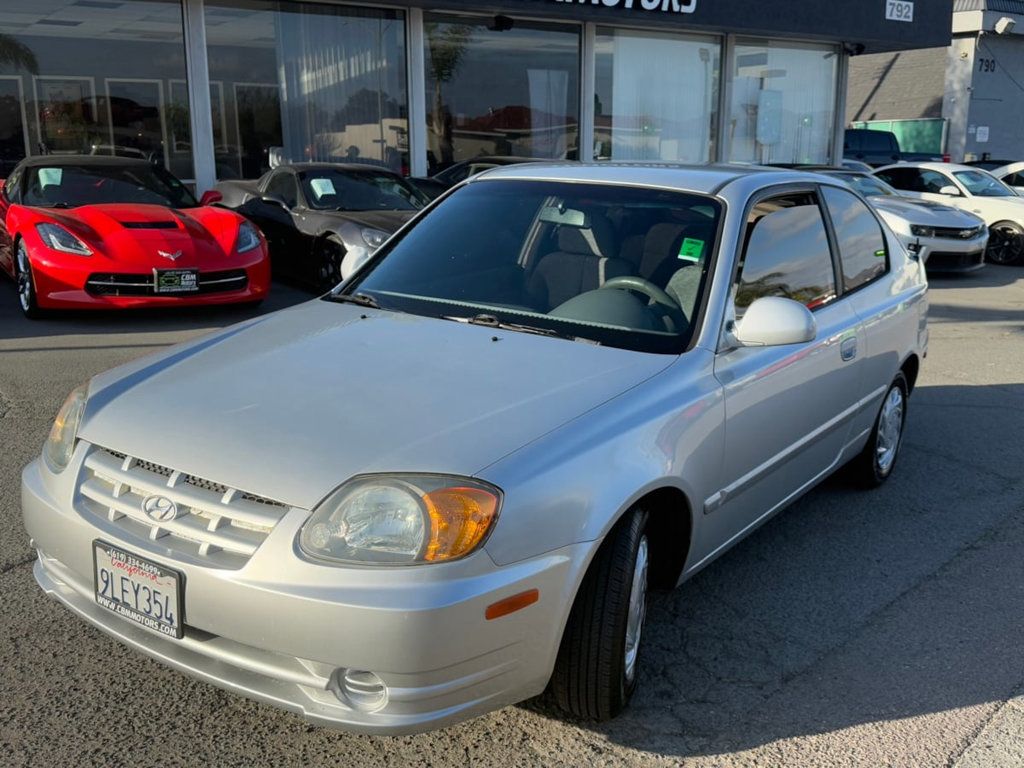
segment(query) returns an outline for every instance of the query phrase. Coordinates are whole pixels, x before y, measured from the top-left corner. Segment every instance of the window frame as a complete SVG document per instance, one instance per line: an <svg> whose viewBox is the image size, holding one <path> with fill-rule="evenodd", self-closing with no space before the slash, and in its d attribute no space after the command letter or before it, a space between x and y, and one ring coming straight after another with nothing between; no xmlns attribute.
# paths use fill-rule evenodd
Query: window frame
<svg viewBox="0 0 1024 768"><path fill-rule="evenodd" d="M746 222L754 208L758 205L775 198L791 195L808 194L813 196L826 232L836 298L832 301L814 308L807 308L812 314L830 307L842 300L845 295L843 283L837 271L839 265L833 236L830 229L830 221L819 190L820 184L800 182L769 186L759 190L749 198L742 212L742 221ZM725 322L735 321L736 307L733 288L738 284L748 242L745 231L737 240L737 246L733 256L733 263L728 290L728 306Z"/></svg>
<svg viewBox="0 0 1024 768"><path fill-rule="evenodd" d="M833 266L837 276L837 283L840 287L836 302L840 301L848 295L854 294L872 285L887 275L891 273L891 252L887 230L880 217L863 196L853 189L830 184L818 184L818 200L824 211L826 228L833 257ZM823 191L826 187L850 194L862 204L874 218L882 236L885 252L885 269L870 280L853 288L847 288L845 274L842 268L842 252L837 231Z"/></svg>

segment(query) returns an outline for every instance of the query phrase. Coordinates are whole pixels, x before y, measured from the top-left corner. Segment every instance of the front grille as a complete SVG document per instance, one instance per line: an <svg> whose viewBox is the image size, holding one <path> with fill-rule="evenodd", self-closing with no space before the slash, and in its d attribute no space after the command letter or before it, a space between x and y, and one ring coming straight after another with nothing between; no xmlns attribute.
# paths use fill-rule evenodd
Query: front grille
<svg viewBox="0 0 1024 768"><path fill-rule="evenodd" d="M984 261L984 251L979 251L974 253L931 252L928 256L926 266L929 270L935 271L956 270L964 270L980 266Z"/></svg>
<svg viewBox="0 0 1024 768"><path fill-rule="evenodd" d="M208 566L237 569L244 565L288 510L287 505L114 451L94 446L86 458L78 491L82 501L80 509L85 517L92 516L98 527L108 530L112 527L119 536L129 541L152 542L167 556ZM155 522L143 511L143 504L149 496L161 496L173 501L177 508L177 516L166 522Z"/></svg>
<svg viewBox="0 0 1024 768"><path fill-rule="evenodd" d="M939 227L934 229L934 236L938 238L965 240L969 240L981 235L985 228L985 226L972 228L947 228Z"/></svg>
<svg viewBox="0 0 1024 768"><path fill-rule="evenodd" d="M102 273L92 273L86 283L86 291L92 295L109 296L156 296L153 274ZM208 272L200 272L198 276L198 291L186 293L158 294L162 296L184 296L217 293L242 290L248 286L248 278L245 269Z"/></svg>

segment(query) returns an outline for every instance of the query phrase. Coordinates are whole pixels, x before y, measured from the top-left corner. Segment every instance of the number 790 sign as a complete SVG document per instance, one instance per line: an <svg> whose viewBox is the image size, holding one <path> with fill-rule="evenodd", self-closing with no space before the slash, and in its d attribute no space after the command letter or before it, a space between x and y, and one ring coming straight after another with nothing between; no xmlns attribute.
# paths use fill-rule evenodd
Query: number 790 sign
<svg viewBox="0 0 1024 768"><path fill-rule="evenodd" d="M886 0L886 19L895 21L906 22L913 22L914 4L911 0Z"/></svg>

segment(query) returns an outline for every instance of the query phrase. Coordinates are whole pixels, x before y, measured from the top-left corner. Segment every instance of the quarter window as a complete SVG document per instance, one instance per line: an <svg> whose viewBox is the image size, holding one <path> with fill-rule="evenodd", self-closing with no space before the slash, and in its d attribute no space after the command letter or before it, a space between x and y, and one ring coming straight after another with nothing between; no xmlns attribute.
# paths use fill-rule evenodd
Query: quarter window
<svg viewBox="0 0 1024 768"><path fill-rule="evenodd" d="M841 189L826 187L821 190L829 211L838 242L845 291L851 291L869 283L886 272L887 252L885 238L880 224L865 204L854 195Z"/></svg>
<svg viewBox="0 0 1024 768"><path fill-rule="evenodd" d="M811 311L836 299L835 277L824 220L815 195L808 192L761 201L751 210L747 224L747 240L735 297L735 304L738 317L756 299L768 296L780 296L803 302Z"/></svg>

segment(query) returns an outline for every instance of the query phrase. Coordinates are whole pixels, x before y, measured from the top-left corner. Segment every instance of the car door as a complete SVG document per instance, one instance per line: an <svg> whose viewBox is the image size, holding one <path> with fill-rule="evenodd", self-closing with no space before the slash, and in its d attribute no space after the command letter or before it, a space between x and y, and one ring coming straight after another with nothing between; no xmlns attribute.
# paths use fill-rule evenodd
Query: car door
<svg viewBox="0 0 1024 768"><path fill-rule="evenodd" d="M835 468L849 437L851 416L861 397L860 322L850 303L841 299L834 258L818 191L812 188L763 197L747 210L747 232L733 291L733 310L738 319L757 297L779 295L804 302L813 313L817 326L816 338L808 343L769 347L742 347L724 343L715 357L715 374L723 388L726 413L724 487L707 501L705 512L716 522L706 527L721 547L745 532Z"/></svg>
<svg viewBox="0 0 1024 768"><path fill-rule="evenodd" d="M6 225L8 211L13 201L12 197L17 195L17 191L21 176L21 171L15 171L6 181L0 192L0 269L13 276L14 270L14 258L12 237L8 231Z"/></svg>
<svg viewBox="0 0 1024 768"><path fill-rule="evenodd" d="M276 275L300 279L303 265L295 250L300 240L293 211L298 202L298 187L294 173L289 169L278 169L271 174L261 192L261 197L247 203L245 213L260 227L268 241L273 271Z"/></svg>

